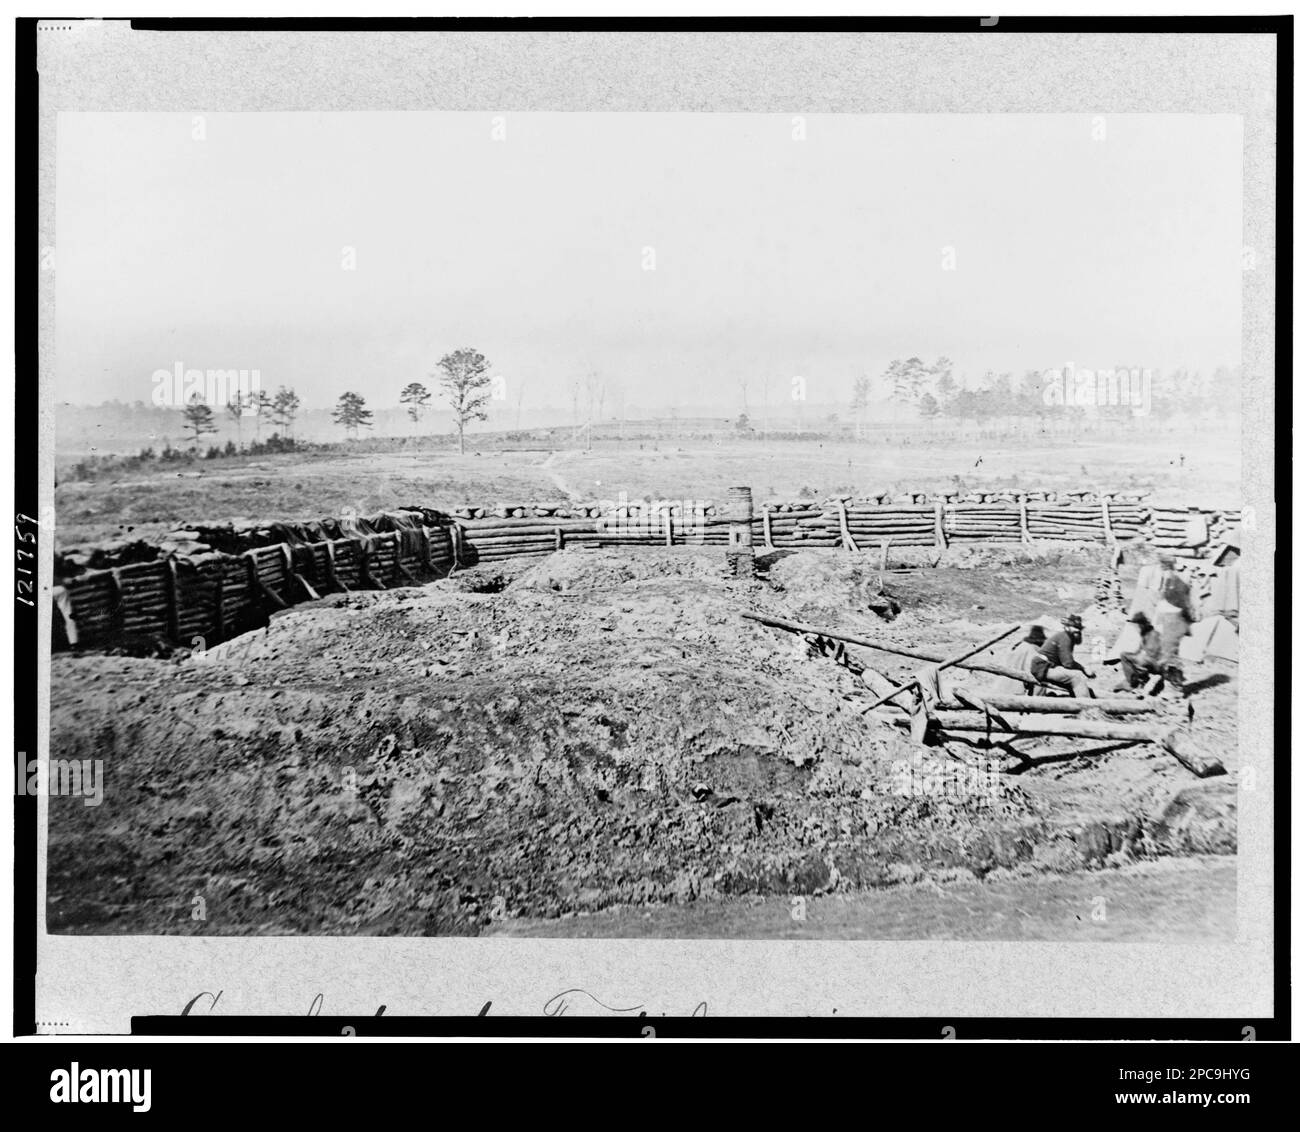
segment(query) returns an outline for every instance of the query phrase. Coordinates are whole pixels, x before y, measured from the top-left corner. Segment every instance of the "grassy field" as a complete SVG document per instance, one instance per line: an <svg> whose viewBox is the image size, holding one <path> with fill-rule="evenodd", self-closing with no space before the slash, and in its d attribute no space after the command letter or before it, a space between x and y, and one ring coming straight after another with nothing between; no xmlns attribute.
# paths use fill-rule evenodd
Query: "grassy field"
<svg viewBox="0 0 1300 1132"><path fill-rule="evenodd" d="M365 451L232 458L104 475L90 481L60 481L55 499L61 546L83 545L123 537L150 537L188 522L317 518L353 510L362 515L413 503L438 508L457 504L615 498L621 490L633 497L720 499L732 484L753 486L757 499L813 498L887 490L1071 489L1145 490L1171 502L1239 506L1240 448L1224 436L1166 433L1147 436L1089 433L1073 441L1056 437L931 439L923 435L885 440L598 440L589 448L527 448L480 437L480 450L461 456L453 451L374 451L375 441Z"/></svg>

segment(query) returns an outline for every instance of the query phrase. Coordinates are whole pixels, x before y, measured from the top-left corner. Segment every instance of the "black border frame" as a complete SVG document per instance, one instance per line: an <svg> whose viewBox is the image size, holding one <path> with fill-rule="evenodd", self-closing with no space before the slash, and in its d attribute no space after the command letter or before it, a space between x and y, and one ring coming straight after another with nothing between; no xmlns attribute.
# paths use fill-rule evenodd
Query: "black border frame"
<svg viewBox="0 0 1300 1132"><path fill-rule="evenodd" d="M134 1035L327 1036L352 1026L359 1036L424 1037L639 1037L648 1024L662 1037L935 1040L951 1025L963 1039L1240 1042L1248 1026L1259 1041L1289 1040L1291 1033L1291 768L1289 755L1291 648L1276 647L1278 688L1287 690L1275 705L1274 1014L1271 1018L1180 1019L831 1017L827 1018L534 1018L493 1016L489 1002L477 1016L410 1017L382 1014L373 1017L155 1016L132 1018ZM1290 17L1001 17L994 26L983 26L979 17L546 18L186 18L129 20L133 29L160 32L239 31L282 32L509 32L914 33L1260 34L1277 36L1275 367L1278 374L1292 375L1294 22ZM60 17L16 19L15 164L15 512L38 517L39 380L37 278L39 270L37 25ZM37 799L15 795L13 1026L15 1035L35 1034L37 943ZM15 601L14 679L16 751L36 749L37 610ZM1290 478L1278 478L1274 451L1276 526L1281 562L1289 564L1292 552ZM1293 418L1292 382L1277 383L1275 430L1289 464L1294 460L1293 436L1282 436L1276 420ZM1286 582L1276 588L1275 625L1290 626L1292 593Z"/></svg>

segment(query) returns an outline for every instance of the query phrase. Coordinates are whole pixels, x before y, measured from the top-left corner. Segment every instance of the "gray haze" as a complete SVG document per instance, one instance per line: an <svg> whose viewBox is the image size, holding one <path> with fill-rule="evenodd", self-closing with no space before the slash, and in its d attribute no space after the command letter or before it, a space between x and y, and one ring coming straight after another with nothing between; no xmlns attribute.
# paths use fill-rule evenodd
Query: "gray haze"
<svg viewBox="0 0 1300 1132"><path fill-rule="evenodd" d="M505 114L395 113L209 113L198 141L189 114L60 114L57 185L57 396L73 403L149 400L157 368L259 368L263 387L295 386L306 408L326 407L351 388L387 409L407 382L429 380L438 356L463 344L483 350L527 411L567 405L570 383L595 373L608 389L604 414L739 407L739 382L749 381L749 403L803 375L809 402L844 402L857 374L879 375L892 357L952 357L958 377L1074 365L1206 369L1240 364L1242 133L1237 117L1133 115L1092 116L809 116L801 127L790 116L689 114ZM355 249L355 271L343 270L345 248Z"/></svg>

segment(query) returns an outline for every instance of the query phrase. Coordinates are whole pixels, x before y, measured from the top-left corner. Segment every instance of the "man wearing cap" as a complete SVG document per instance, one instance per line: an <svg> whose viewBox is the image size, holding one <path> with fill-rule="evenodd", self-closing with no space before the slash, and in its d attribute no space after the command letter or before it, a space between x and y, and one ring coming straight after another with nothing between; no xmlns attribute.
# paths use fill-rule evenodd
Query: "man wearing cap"
<svg viewBox="0 0 1300 1132"><path fill-rule="evenodd" d="M1073 648L1082 641L1083 633L1082 619L1077 615L1071 614L1062 619L1063 629L1049 636L1040 647L1031 664L1031 673L1037 680L1068 689L1075 698L1089 698L1094 696L1087 682L1094 674L1074 659Z"/></svg>
<svg viewBox="0 0 1300 1132"><path fill-rule="evenodd" d="M1135 625L1141 635L1137 649L1120 654L1120 660L1125 682L1116 686L1114 691L1118 692L1144 688L1152 676L1161 674L1160 657L1162 649L1160 635L1144 612L1137 612L1128 620Z"/></svg>

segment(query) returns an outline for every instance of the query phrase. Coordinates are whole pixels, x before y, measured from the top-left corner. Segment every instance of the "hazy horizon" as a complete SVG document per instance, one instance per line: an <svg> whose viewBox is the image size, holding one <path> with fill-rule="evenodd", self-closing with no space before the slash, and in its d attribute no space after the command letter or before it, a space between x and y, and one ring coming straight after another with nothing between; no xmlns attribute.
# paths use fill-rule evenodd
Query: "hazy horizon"
<svg viewBox="0 0 1300 1132"><path fill-rule="evenodd" d="M59 114L57 182L56 399L61 402L150 401L157 369L259 369L263 388L295 387L306 409L327 407L350 388L386 408L412 380L433 388L437 357L464 344L483 350L528 412L568 405L570 382L594 376L606 386L606 418L628 406L739 404L745 380L752 412L766 379L775 396L801 375L810 404L843 403L856 376L879 378L893 357L953 358L958 377L1074 366L1209 370L1241 364L1241 120L1229 116L1105 115L1064 115L806 116L718 114L312 113L203 114L201 141L191 114Z"/></svg>

